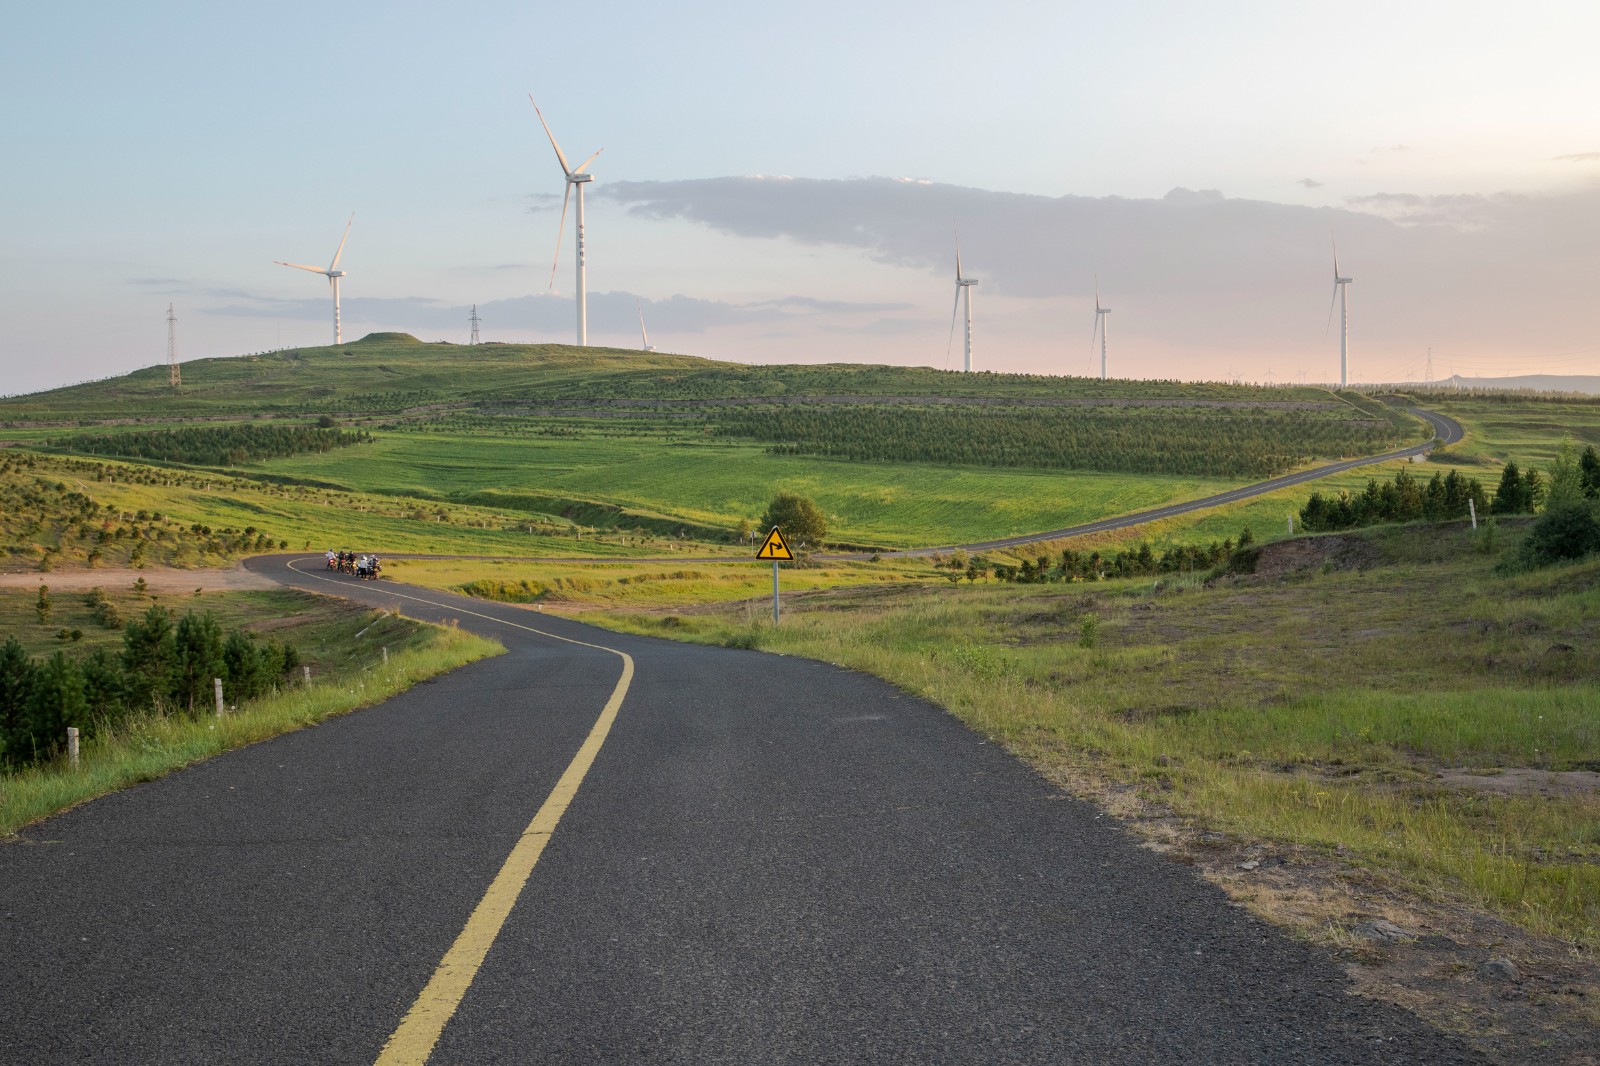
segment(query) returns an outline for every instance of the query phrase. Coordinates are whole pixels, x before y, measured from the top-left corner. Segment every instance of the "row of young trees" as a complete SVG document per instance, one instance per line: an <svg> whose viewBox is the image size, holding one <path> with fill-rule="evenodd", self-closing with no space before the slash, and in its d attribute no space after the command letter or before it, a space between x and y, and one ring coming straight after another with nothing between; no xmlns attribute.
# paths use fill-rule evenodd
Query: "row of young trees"
<svg viewBox="0 0 1600 1066"><path fill-rule="evenodd" d="M1174 546L1158 553L1147 541L1120 552L1080 551L1068 547L1057 557L1024 558L1017 564L992 563L982 556L969 556L959 551L941 565L951 571L947 575L953 583L963 576L970 582L991 574L999 581L1027 584L1108 580L1118 578L1195 572L1212 569L1230 560L1235 553L1255 544L1251 529L1244 527L1237 542L1227 539L1204 546L1192 544Z"/></svg>
<svg viewBox="0 0 1600 1066"><path fill-rule="evenodd" d="M275 641L258 642L241 629L224 632L213 614L189 612L175 622L167 608L153 604L143 617L126 623L121 651L101 647L78 661L58 652L44 660L32 659L14 635L0 646L0 766L14 770L53 755L64 741L66 727L74 726L86 737L138 713L180 713L195 717L211 704L213 679L222 677L229 699L246 699L265 694L301 662L293 646Z"/></svg>
<svg viewBox="0 0 1600 1066"><path fill-rule="evenodd" d="M1463 477L1455 468L1443 475L1437 472L1425 483L1402 466L1391 481L1381 482L1369 477L1365 490L1357 495L1342 490L1336 497L1314 492L1299 513L1300 528L1308 532L1323 532L1386 523L1422 520L1441 521L1463 518L1469 514L1469 500L1480 515L1491 513L1491 504L1482 486L1476 479Z"/></svg>
<svg viewBox="0 0 1600 1066"><path fill-rule="evenodd" d="M1265 413L1219 408L929 408L850 406L809 406L789 408L748 408L717 415L714 422L718 434L768 441L773 453L833 456L856 461L907 461L989 466L1095 470L1144 474L1269 478L1312 458L1376 453L1397 444L1394 427L1386 421L1326 416L1299 410Z"/></svg>
<svg viewBox="0 0 1600 1066"><path fill-rule="evenodd" d="M1469 514L1469 500L1479 515L1530 515L1557 504L1600 501L1600 455L1592 445L1579 454L1570 440L1564 442L1549 481L1531 465L1521 469L1515 462L1506 462L1492 499L1476 479L1464 477L1454 468L1444 475L1436 471L1426 483L1415 477L1408 468L1401 468L1388 483L1370 477L1363 492L1353 495L1346 490L1333 497L1315 491L1299 512L1300 527L1311 533L1379 524L1420 520L1445 521L1463 518Z"/></svg>
<svg viewBox="0 0 1600 1066"><path fill-rule="evenodd" d="M83 453L202 465L234 465L269 458L280 458L302 453L321 452L371 441L371 435L363 431L348 431L303 425L260 425L248 424L196 427L68 437L60 443L67 450Z"/></svg>

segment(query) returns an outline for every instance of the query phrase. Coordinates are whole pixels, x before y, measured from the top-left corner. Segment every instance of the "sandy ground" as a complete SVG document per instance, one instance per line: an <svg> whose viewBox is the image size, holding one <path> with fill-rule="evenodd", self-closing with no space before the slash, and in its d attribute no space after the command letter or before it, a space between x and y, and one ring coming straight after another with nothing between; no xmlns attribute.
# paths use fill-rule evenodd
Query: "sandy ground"
<svg viewBox="0 0 1600 1066"><path fill-rule="evenodd" d="M197 588L224 591L270 589L282 587L279 583L239 567L225 569L196 570L109 568L86 570L33 571L17 573L0 573L0 588L35 588L42 583L56 590L86 590L96 586L111 588L129 588L142 576L151 590L164 593L192 591Z"/></svg>

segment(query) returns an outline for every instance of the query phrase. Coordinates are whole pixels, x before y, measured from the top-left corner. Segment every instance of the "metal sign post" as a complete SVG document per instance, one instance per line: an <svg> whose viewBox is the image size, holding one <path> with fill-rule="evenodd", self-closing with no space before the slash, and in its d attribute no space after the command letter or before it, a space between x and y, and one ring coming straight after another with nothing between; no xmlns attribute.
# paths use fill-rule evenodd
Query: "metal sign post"
<svg viewBox="0 0 1600 1066"><path fill-rule="evenodd" d="M775 526L770 532L757 553L757 559L771 559L773 566L773 622L776 627L780 618L779 579L779 560L793 560L794 557L782 535L780 529Z"/></svg>

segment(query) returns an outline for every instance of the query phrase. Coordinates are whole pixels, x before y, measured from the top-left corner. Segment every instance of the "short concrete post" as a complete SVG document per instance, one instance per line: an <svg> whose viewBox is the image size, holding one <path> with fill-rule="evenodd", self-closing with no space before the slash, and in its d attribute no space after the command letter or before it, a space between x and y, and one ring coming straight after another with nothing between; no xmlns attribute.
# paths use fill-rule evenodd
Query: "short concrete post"
<svg viewBox="0 0 1600 1066"><path fill-rule="evenodd" d="M385 664L389 661L389 656L387 646L382 646L382 660Z"/></svg>
<svg viewBox="0 0 1600 1066"><path fill-rule="evenodd" d="M215 706L215 714L219 717L223 716L225 712L225 708L223 694L223 683L221 678L214 678Z"/></svg>
<svg viewBox="0 0 1600 1066"><path fill-rule="evenodd" d="M76 727L67 727L67 750L69 765L72 769L78 769L80 761L80 730Z"/></svg>
<svg viewBox="0 0 1600 1066"><path fill-rule="evenodd" d="M1469 497L1469 512L1471 519L1471 526L1475 531L1478 527L1474 500Z"/></svg>
<svg viewBox="0 0 1600 1066"><path fill-rule="evenodd" d="M305 687L309 688L311 685L311 667L307 664L302 666L303 672L303 682Z"/></svg>
<svg viewBox="0 0 1600 1066"><path fill-rule="evenodd" d="M1291 537L1294 532L1294 519L1292 515L1290 515L1287 520L1288 526L1288 532Z"/></svg>

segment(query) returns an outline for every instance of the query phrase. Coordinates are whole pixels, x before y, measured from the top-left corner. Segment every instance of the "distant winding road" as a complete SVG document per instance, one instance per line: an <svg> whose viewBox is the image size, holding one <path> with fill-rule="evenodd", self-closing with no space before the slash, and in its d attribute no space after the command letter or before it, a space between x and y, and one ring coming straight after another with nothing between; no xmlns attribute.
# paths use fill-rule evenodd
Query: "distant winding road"
<svg viewBox="0 0 1600 1066"><path fill-rule="evenodd" d="M1414 408L1410 411L1429 423L1436 435L1429 441L1379 455L1347 460L1321 466L1194 500L1066 528L964 545L879 553L883 557L916 557L955 550L980 551L1006 548L1127 528L1243 500L1365 466L1426 453L1436 446L1452 444L1462 439L1465 433L1459 423L1443 415ZM863 553L850 553L849 558L865 558Z"/></svg>

